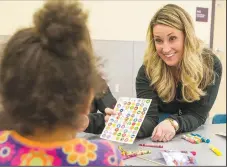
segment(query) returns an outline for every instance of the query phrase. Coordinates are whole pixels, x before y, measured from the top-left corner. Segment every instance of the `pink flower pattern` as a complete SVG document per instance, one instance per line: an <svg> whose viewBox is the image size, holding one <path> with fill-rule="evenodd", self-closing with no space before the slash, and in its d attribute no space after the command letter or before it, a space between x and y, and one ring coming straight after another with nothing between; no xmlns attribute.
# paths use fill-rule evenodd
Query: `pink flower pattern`
<svg viewBox="0 0 227 167"><path fill-rule="evenodd" d="M0 145L0 163L3 163L8 161L12 159L15 153L15 145L8 143L4 143Z"/></svg>
<svg viewBox="0 0 227 167"><path fill-rule="evenodd" d="M0 131L0 166L72 166L70 165L79 166L83 165L92 166L116 166L123 165L121 158L120 152L110 142L103 140L94 140L90 141L83 139L75 139L68 142L52 144L51 146L29 140L21 136L15 132L4 131Z"/></svg>

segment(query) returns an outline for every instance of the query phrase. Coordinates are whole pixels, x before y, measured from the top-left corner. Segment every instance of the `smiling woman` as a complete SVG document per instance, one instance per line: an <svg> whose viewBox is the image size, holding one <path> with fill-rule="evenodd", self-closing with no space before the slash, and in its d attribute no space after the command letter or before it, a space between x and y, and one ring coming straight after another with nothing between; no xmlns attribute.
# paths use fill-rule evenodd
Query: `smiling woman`
<svg viewBox="0 0 227 167"><path fill-rule="evenodd" d="M216 99L222 74L222 65L219 59L212 51L207 48L205 48L203 42L195 35L195 31L191 17L183 8L173 4L168 4L157 11L151 20L147 32L147 47L144 57L144 61L138 72L136 79L136 92L138 98L153 99L142 125L138 133L137 137L146 137L151 136L153 141L161 141L165 142L169 141L178 133L193 131L203 124L204 124L213 105ZM105 120L109 119L110 115L116 114L113 110L109 109L106 112Z"/></svg>
<svg viewBox="0 0 227 167"><path fill-rule="evenodd" d="M144 62L138 72L136 80L136 90L138 98L148 98L153 99L137 137L146 137L152 135L152 140L165 142L171 140L175 135L177 133L192 131L204 124L207 118L208 114L214 103L218 92L222 73L222 65L218 58L209 49L205 48L203 43L196 36L192 20L188 13L182 8L176 5L168 4L156 12L151 21L148 28L147 37L148 46L144 56ZM166 119L160 121L160 115L162 115L165 114Z"/></svg>
<svg viewBox="0 0 227 167"><path fill-rule="evenodd" d="M180 61L182 60L182 57L184 49L183 47L184 45L184 33L181 31L177 29L164 25L163 25L157 24L159 25L155 25L153 29L154 39L155 46L158 54L165 63L169 66L178 66Z"/></svg>

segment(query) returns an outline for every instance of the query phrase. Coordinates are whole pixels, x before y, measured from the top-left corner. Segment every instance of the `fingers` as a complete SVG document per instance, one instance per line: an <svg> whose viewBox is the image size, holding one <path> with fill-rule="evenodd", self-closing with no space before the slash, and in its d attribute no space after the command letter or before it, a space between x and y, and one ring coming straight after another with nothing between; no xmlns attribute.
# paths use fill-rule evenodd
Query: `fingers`
<svg viewBox="0 0 227 167"><path fill-rule="evenodd" d="M165 134L163 140L161 141L165 142L168 142L171 138L171 134Z"/></svg>
<svg viewBox="0 0 227 167"><path fill-rule="evenodd" d="M157 141L161 142L165 140L165 137L166 133L162 131L162 133L158 140Z"/></svg>
<svg viewBox="0 0 227 167"><path fill-rule="evenodd" d="M109 108L106 108L105 110L106 116L104 118L105 122L109 122L108 121L111 115L115 115L116 113L113 109Z"/></svg>
<svg viewBox="0 0 227 167"><path fill-rule="evenodd" d="M111 116L107 115L104 117L105 122L109 122L108 121L110 117Z"/></svg>
<svg viewBox="0 0 227 167"><path fill-rule="evenodd" d="M157 127L155 127L152 134L151 138L153 138L156 133L157 129Z"/></svg>
<svg viewBox="0 0 227 167"><path fill-rule="evenodd" d="M162 136L162 128L158 127L157 128L156 132L152 138L153 141L158 141Z"/></svg>
<svg viewBox="0 0 227 167"><path fill-rule="evenodd" d="M172 139L175 135L175 133L168 133L167 135L166 133L163 139L163 142L167 142L171 140L172 140Z"/></svg>
<svg viewBox="0 0 227 167"><path fill-rule="evenodd" d="M168 141L172 140L172 139L175 135L177 133L171 133L168 137Z"/></svg>
<svg viewBox="0 0 227 167"><path fill-rule="evenodd" d="M110 108L106 108L105 111L106 115L115 115L116 114L114 110Z"/></svg>

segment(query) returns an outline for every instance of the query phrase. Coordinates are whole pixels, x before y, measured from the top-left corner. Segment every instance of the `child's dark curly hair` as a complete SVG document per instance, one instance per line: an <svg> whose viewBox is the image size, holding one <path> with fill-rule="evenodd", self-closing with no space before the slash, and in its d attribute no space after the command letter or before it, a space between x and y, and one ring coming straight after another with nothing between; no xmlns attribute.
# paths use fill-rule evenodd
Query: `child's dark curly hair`
<svg viewBox="0 0 227 167"><path fill-rule="evenodd" d="M3 56L1 61L0 74L0 89L4 111L2 118L9 118L14 125L11 128L25 134L31 134L34 129L38 127L45 128L51 130L57 124L73 126L77 115L80 111L82 106L87 106L88 96L93 89L97 93L104 89L100 85L100 79L97 68L96 61L92 48L88 46L88 41L87 15L82 9L81 5L77 1L53 0L45 3L43 7L34 14L34 27L20 30L11 37L3 51Z"/></svg>

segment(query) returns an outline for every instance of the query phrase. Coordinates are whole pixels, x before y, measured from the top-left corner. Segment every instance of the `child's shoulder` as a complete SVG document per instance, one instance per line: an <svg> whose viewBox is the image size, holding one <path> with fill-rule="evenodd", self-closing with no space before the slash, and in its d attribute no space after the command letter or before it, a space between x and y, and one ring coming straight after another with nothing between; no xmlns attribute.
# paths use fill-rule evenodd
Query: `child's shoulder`
<svg viewBox="0 0 227 167"><path fill-rule="evenodd" d="M89 165L96 165L113 166L117 166L122 165L122 161L120 152L119 151L111 142L104 140L91 140L81 139L77 140L74 140L78 142L79 140L79 143L74 143L77 145L74 147L76 152L84 151L88 152L85 154L89 155L91 161L94 161Z"/></svg>
<svg viewBox="0 0 227 167"><path fill-rule="evenodd" d="M110 143L112 142L105 140L100 139L96 140L86 140L89 142L98 145L96 146L105 147L109 147L107 148L115 149L116 148L113 143Z"/></svg>
<svg viewBox="0 0 227 167"><path fill-rule="evenodd" d="M78 145L78 144L87 148L92 151L102 151L102 150L106 152L110 152L117 153L118 150L117 149L112 143L106 140L92 140L82 139L79 139L75 140L75 142L72 142L76 145Z"/></svg>
<svg viewBox="0 0 227 167"><path fill-rule="evenodd" d="M7 141L8 137L10 133L10 131L0 131L0 142L1 144Z"/></svg>

